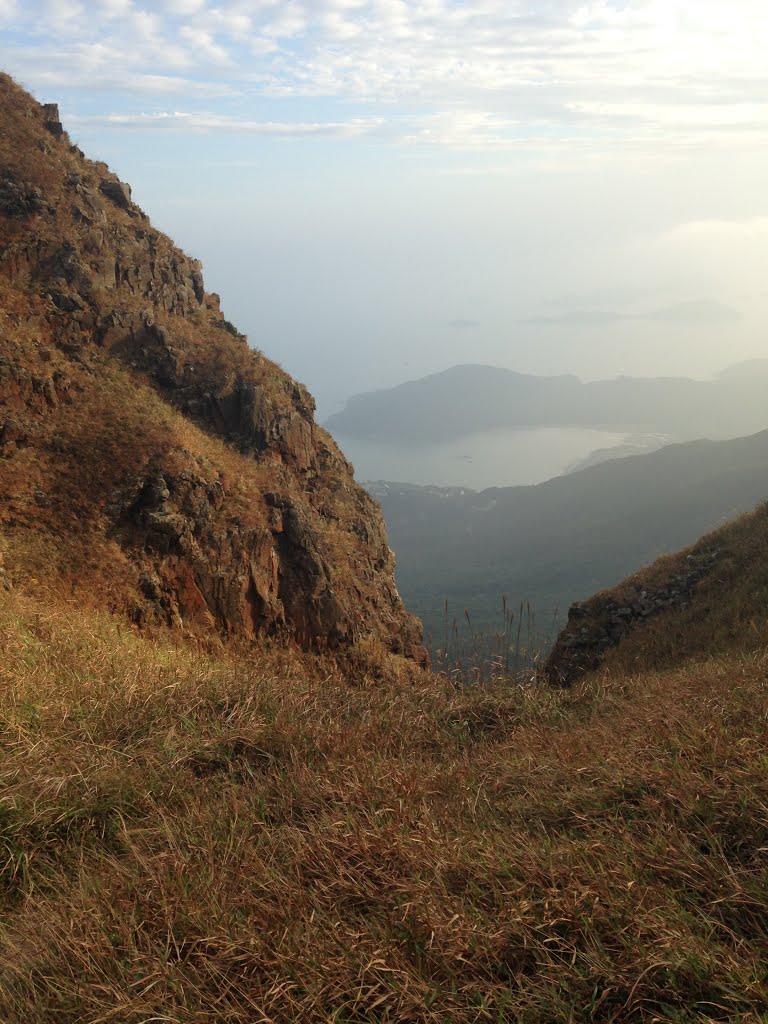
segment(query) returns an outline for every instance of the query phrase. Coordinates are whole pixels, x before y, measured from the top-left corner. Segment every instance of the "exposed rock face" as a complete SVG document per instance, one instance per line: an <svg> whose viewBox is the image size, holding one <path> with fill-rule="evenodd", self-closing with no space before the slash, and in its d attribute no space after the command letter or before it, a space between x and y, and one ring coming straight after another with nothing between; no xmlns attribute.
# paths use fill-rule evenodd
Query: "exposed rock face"
<svg viewBox="0 0 768 1024"><path fill-rule="evenodd" d="M708 576L721 558L722 553L717 547L710 550L699 550L686 556L684 568L653 588L640 586L622 590L620 598L611 591L598 595L583 603L574 604L569 610L568 625L560 634L546 664L545 673L550 682L562 686L570 686L585 674L598 668L606 652L619 644L638 628L661 613L687 609L697 584Z"/></svg>
<svg viewBox="0 0 768 1024"><path fill-rule="evenodd" d="M64 133L63 126L60 120L59 108L57 103L47 103L42 105L42 107L45 129L57 138L61 137Z"/></svg>
<svg viewBox="0 0 768 1024"><path fill-rule="evenodd" d="M17 181L13 175L7 172L0 177L0 213L9 217L20 217L38 212L44 208L43 197L41 191L30 183Z"/></svg>
<svg viewBox="0 0 768 1024"><path fill-rule="evenodd" d="M141 623L160 622L248 637L263 632L287 632L308 646L342 645L372 636L409 655L421 658L420 628L403 608L394 584L393 563L378 506L353 480L351 468L327 433L313 422L314 404L306 390L260 353L221 315L218 296L205 293L201 267L153 227L132 200L130 188L101 164L88 161L61 130L55 105L40 106L5 76L0 76L0 536L10 548L5 567L12 573L13 550L28 550L31 536L56 548L59 573L76 589L89 586L88 573L78 573L63 555L79 543L94 575L111 578L108 600ZM27 564L17 555L17 573Z"/></svg>
<svg viewBox="0 0 768 1024"><path fill-rule="evenodd" d="M103 178L100 184L100 191L120 208L126 210L130 210L132 206L131 193L130 186L120 181L109 178Z"/></svg>

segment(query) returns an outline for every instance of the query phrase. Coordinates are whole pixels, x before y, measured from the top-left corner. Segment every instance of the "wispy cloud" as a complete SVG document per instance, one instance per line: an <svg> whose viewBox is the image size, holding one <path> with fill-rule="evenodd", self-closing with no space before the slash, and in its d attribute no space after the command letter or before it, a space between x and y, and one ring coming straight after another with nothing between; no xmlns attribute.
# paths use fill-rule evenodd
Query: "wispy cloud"
<svg viewBox="0 0 768 1024"><path fill-rule="evenodd" d="M229 89L253 97L354 102L381 116L411 117L400 137L405 144L474 149L509 149L524 140L577 138L596 146L603 140L627 139L653 147L661 136L685 145L763 141L768 103L768 10L763 0L700 0L694 5L688 0L478 0L470 4L452 0L161 0L95 0L86 4L77 0L0 0L0 24L8 34L10 69L32 84L78 88L87 77L127 96L143 93L156 80L158 93L217 96Z"/></svg>
<svg viewBox="0 0 768 1024"><path fill-rule="evenodd" d="M383 120L374 118L360 118L342 122L283 122L243 120L215 113L168 111L145 113L119 113L100 115L72 115L67 122L75 126L88 125L128 127L145 129L151 128L225 132L267 136L281 138L332 137L352 137L375 132L381 125Z"/></svg>
<svg viewBox="0 0 768 1024"><path fill-rule="evenodd" d="M0 27L10 22L17 15L18 9L16 0L0 0Z"/></svg>
<svg viewBox="0 0 768 1024"><path fill-rule="evenodd" d="M473 319L461 318L461 317L453 320L448 323L448 326L454 329L463 330L468 330L477 328L481 326L479 321Z"/></svg>
<svg viewBox="0 0 768 1024"><path fill-rule="evenodd" d="M707 243L713 245L719 245L728 242L737 244L758 241L768 244L768 217L764 216L734 220L710 219L686 222L673 228L666 237L669 243L688 242Z"/></svg>
<svg viewBox="0 0 768 1024"><path fill-rule="evenodd" d="M145 98L149 96L160 99L172 96L191 101L233 97L239 95L239 90L226 82L194 79L174 74L142 73L122 74L103 68L89 73L88 69L74 60L69 68L54 70L46 67L43 61L30 61L30 69L26 76L21 76L23 84L32 86L56 97L61 90L72 90L103 95L118 94L128 91L133 98Z"/></svg>

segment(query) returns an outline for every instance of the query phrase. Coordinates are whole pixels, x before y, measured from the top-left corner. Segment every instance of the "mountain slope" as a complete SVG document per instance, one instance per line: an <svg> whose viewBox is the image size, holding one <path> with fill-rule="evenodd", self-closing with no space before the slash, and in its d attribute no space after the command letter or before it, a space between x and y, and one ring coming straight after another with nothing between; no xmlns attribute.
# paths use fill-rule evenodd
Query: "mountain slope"
<svg viewBox="0 0 768 1024"><path fill-rule="evenodd" d="M401 443L439 442L498 427L587 426L641 432L668 433L685 440L701 437L733 437L767 428L763 399L768 378L768 360L756 360L744 366L733 367L711 382L680 378L629 378L584 382L573 376L540 377L482 365L461 365L390 389L352 396L341 411L328 418L326 426L343 436Z"/></svg>
<svg viewBox="0 0 768 1024"><path fill-rule="evenodd" d="M418 650L418 626L404 611L393 582L393 564L378 507L352 480L351 468L327 433L314 424L312 397L270 360L254 350L221 313L217 296L205 293L200 266L159 233L131 200L130 189L103 164L91 162L67 139L54 106L42 107L4 75L0 79L0 527L7 572L20 579L34 575L84 600L123 610L139 622L169 623L204 632L213 627L238 636L286 630L306 645L346 644L369 634L402 651Z"/></svg>
<svg viewBox="0 0 768 1024"><path fill-rule="evenodd" d="M448 598L450 614L461 616L464 608L469 609L475 628L493 632L501 626L501 595L506 593L513 608L522 600L533 602L543 628L548 628L557 607L563 617L571 602L610 585L659 555L685 545L739 511L747 511L768 495L768 430L750 437L718 442L701 441L669 446L655 453L614 460L531 487L499 488L476 492L381 483L372 488L383 506L391 542L399 558L398 582L407 601L439 643L444 633L443 604Z"/></svg>

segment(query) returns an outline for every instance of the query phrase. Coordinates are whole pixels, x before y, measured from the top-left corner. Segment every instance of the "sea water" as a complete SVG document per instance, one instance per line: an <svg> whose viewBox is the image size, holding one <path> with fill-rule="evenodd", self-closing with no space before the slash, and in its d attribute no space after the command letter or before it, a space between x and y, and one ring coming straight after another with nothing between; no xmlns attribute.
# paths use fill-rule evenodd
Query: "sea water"
<svg viewBox="0 0 768 1024"><path fill-rule="evenodd" d="M480 432L445 442L424 444L412 443L404 444L346 437L338 433L335 437L345 455L354 465L356 478L360 481L386 480L420 485L457 486L480 490L490 487L537 484L567 471L598 450L617 448L617 455L626 454L627 434L584 428L502 428ZM659 446L649 441L648 450Z"/></svg>

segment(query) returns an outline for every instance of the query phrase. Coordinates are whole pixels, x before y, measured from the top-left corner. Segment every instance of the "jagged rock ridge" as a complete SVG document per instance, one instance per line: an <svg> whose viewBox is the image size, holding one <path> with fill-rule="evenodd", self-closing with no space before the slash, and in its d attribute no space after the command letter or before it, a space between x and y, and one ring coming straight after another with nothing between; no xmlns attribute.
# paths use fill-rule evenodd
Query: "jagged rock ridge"
<svg viewBox="0 0 768 1024"><path fill-rule="evenodd" d="M222 316L218 296L205 292L201 267L154 227L132 199L130 189L103 164L88 161L63 130L55 104L40 105L6 76L0 76L0 549L8 575L38 573L129 612L137 622L161 622L246 636L285 629L306 645L343 645L364 637L378 637L392 649L420 656L420 628L404 610L394 584L394 565L377 504L353 481L352 470L329 435L313 422L314 404L308 392L258 351Z"/></svg>

